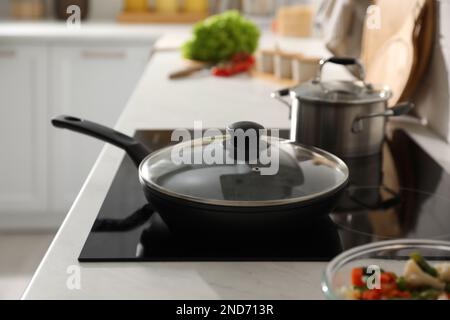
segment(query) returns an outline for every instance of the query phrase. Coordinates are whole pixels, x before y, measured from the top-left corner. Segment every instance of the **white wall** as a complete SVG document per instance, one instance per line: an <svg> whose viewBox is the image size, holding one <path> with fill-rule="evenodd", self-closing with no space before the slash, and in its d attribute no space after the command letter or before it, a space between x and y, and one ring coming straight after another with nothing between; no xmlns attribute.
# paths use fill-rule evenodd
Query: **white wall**
<svg viewBox="0 0 450 320"><path fill-rule="evenodd" d="M427 119L430 127L441 136L450 142L450 51L450 1L446 0L437 0L437 14L438 18L436 22L437 28L435 35L435 43L429 69L418 89L415 100L419 114Z"/></svg>
<svg viewBox="0 0 450 320"><path fill-rule="evenodd" d="M123 5L124 0L89 0L90 10L90 18L94 20L114 20L121 9ZM9 4L10 0L0 0L0 19L8 18L9 14ZM279 4L306 3L306 2L313 3L317 3L321 0L277 0ZM53 0L45 0L47 7L47 15L52 15L52 6ZM155 0L148 0L150 4L154 4ZM211 4L212 3L217 0L210 0Z"/></svg>
<svg viewBox="0 0 450 320"><path fill-rule="evenodd" d="M90 0L90 18L97 20L114 20L119 12L122 10L123 0Z"/></svg>
<svg viewBox="0 0 450 320"><path fill-rule="evenodd" d="M122 8L123 0L89 0L90 10L90 15L92 19L101 20L114 20L121 8ZM9 17L10 10L9 7L10 0L0 0L0 19L4 19ZM47 16L53 16L53 0L45 0Z"/></svg>
<svg viewBox="0 0 450 320"><path fill-rule="evenodd" d="M14 0L0 0L0 19L6 19L10 17L10 2ZM46 15L51 15L52 13L52 8L53 10L52 4L51 6L53 0L44 0L44 2L46 10ZM90 0L93 1L97 1L95 0Z"/></svg>
<svg viewBox="0 0 450 320"><path fill-rule="evenodd" d="M9 0L0 0L0 19L6 18L9 14Z"/></svg>

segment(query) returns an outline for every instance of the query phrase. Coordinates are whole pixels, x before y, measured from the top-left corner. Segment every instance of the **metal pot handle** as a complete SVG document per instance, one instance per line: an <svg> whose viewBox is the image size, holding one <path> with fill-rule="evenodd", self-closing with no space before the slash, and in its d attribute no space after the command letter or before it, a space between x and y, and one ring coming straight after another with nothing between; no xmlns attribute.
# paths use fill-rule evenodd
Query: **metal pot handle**
<svg viewBox="0 0 450 320"><path fill-rule="evenodd" d="M291 108L292 110L291 104L283 97L289 96L290 94L291 89L289 88L285 88L272 92L270 97L279 101L288 107L290 111L289 114L289 119L291 119Z"/></svg>
<svg viewBox="0 0 450 320"><path fill-rule="evenodd" d="M332 63L346 66L351 65L355 65L358 67L359 71L359 79L363 82L366 87L368 85L364 82L365 76L365 70L363 65L360 60L355 58L349 57L338 57L334 56L326 59L321 59L319 63L319 69L317 73L316 77L314 81L318 83L321 83L322 77L322 71L326 63Z"/></svg>
<svg viewBox="0 0 450 320"><path fill-rule="evenodd" d="M290 95L290 88L284 88L271 93L271 98L275 99L279 101L284 104L290 108L291 108L291 104L283 98Z"/></svg>
<svg viewBox="0 0 450 320"><path fill-rule="evenodd" d="M395 105L384 112L379 113L375 113L359 116L356 117L353 121L351 129L353 133L360 133L363 129L363 120L379 117L389 117L403 115L408 113L414 108L414 104L410 102L406 102Z"/></svg>

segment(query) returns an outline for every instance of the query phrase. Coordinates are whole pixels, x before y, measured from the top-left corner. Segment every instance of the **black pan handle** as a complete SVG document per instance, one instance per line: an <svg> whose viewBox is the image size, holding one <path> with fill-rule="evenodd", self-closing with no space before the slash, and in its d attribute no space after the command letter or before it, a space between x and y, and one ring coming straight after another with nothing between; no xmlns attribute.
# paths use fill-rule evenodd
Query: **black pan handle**
<svg viewBox="0 0 450 320"><path fill-rule="evenodd" d="M133 138L105 126L86 120L71 116L61 115L51 120L53 127L66 129L87 135L111 144L116 146L124 150L138 167L142 161L150 152L145 146Z"/></svg>

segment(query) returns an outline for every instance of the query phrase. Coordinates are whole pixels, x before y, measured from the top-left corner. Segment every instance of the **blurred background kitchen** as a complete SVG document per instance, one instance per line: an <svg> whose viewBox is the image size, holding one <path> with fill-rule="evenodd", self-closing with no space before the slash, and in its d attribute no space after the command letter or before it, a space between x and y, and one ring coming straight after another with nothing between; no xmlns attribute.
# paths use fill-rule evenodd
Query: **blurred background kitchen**
<svg viewBox="0 0 450 320"><path fill-rule="evenodd" d="M437 140L448 143L450 139L450 107L449 86L450 42L449 38L450 0L402 0L398 1L344 0L128 0L0 0L0 182L0 299L14 299L19 298L79 191L102 147L101 142L66 133L53 134L48 121L53 115L63 113L74 114L110 125L115 124L133 91L161 35L169 35L159 49L174 49L169 37L188 37L192 24L214 14L235 8L257 23L262 34L254 75L279 87L308 80L315 74L322 49L305 53L295 40L314 41L330 54L357 57L364 62L370 82L385 83L393 87L397 95L392 103L409 97L416 103L415 120L423 123ZM67 28L66 19L77 12L66 10L71 4L80 7L81 28ZM407 50L396 45L396 38L407 39L409 46ZM381 22L376 20L379 12L368 7L375 3L381 7ZM284 47L276 46L279 38L286 39ZM405 10L414 6L418 9L408 16ZM402 63L411 60L409 66Z"/></svg>

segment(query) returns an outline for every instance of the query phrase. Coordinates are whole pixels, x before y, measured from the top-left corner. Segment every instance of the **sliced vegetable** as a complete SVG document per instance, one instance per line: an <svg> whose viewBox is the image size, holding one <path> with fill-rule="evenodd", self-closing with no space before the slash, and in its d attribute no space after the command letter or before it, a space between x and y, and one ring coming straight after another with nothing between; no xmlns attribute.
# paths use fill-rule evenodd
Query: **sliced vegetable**
<svg viewBox="0 0 450 320"><path fill-rule="evenodd" d="M381 290L384 295L390 296L390 294L393 290L394 291L398 290L397 286L395 282L391 282L383 283L382 281L381 286Z"/></svg>
<svg viewBox="0 0 450 320"><path fill-rule="evenodd" d="M450 281L448 284L447 282L444 290L445 292L450 294Z"/></svg>
<svg viewBox="0 0 450 320"><path fill-rule="evenodd" d="M437 278L430 275L422 270L416 262L416 261L411 259L406 262L404 270L404 277L407 282L409 286L416 288L423 287L431 287L436 289L443 290L446 285Z"/></svg>
<svg viewBox="0 0 450 320"><path fill-rule="evenodd" d="M380 284L380 288L373 289L369 289L368 277L374 275L365 267L353 268L351 272L351 280L352 286L341 288L344 297L361 300L401 299L434 300L450 300L450 281L446 281L440 271L448 272L450 267L450 263L437 264L435 268L427 263L421 254L417 253L412 253L410 259L406 262L403 275L399 276L392 272L382 270L380 273L380 280L374 283Z"/></svg>
<svg viewBox="0 0 450 320"><path fill-rule="evenodd" d="M254 66L255 60L253 56L243 53L235 54L230 61L223 63L218 65L212 69L212 74L216 76L225 77L231 76L240 73L245 72L249 70Z"/></svg>
<svg viewBox="0 0 450 320"><path fill-rule="evenodd" d="M418 294L419 299L424 300L434 300L438 298L440 294L440 291L432 288L429 289L420 291Z"/></svg>
<svg viewBox="0 0 450 320"><path fill-rule="evenodd" d="M376 289L373 289L369 290L363 291L361 296L362 300L380 300L382 296L382 294L381 290Z"/></svg>
<svg viewBox="0 0 450 320"><path fill-rule="evenodd" d="M398 277L396 281L397 287L400 291L404 291L408 289L406 280L405 279L402 275L401 277Z"/></svg>
<svg viewBox="0 0 450 320"><path fill-rule="evenodd" d="M412 296L411 292L407 291L393 290L387 295L386 294L386 298L393 299L410 299Z"/></svg>
<svg viewBox="0 0 450 320"><path fill-rule="evenodd" d="M363 280L364 275L364 271L363 268L354 268L352 271L351 278L352 276L352 285L356 287L366 288L365 287L365 283Z"/></svg>
<svg viewBox="0 0 450 320"><path fill-rule="evenodd" d="M414 252L410 254L410 258L415 261L420 268L426 273L434 277L436 277L439 275L438 274L437 270L426 262L426 261L421 254L417 252Z"/></svg>
<svg viewBox="0 0 450 320"><path fill-rule="evenodd" d="M385 273L381 273L380 278L381 283L386 283L395 282L396 278L396 275L390 272L383 272Z"/></svg>
<svg viewBox="0 0 450 320"><path fill-rule="evenodd" d="M446 282L450 282L450 263L439 263L441 264L436 264L436 266L435 267L441 280Z"/></svg>

